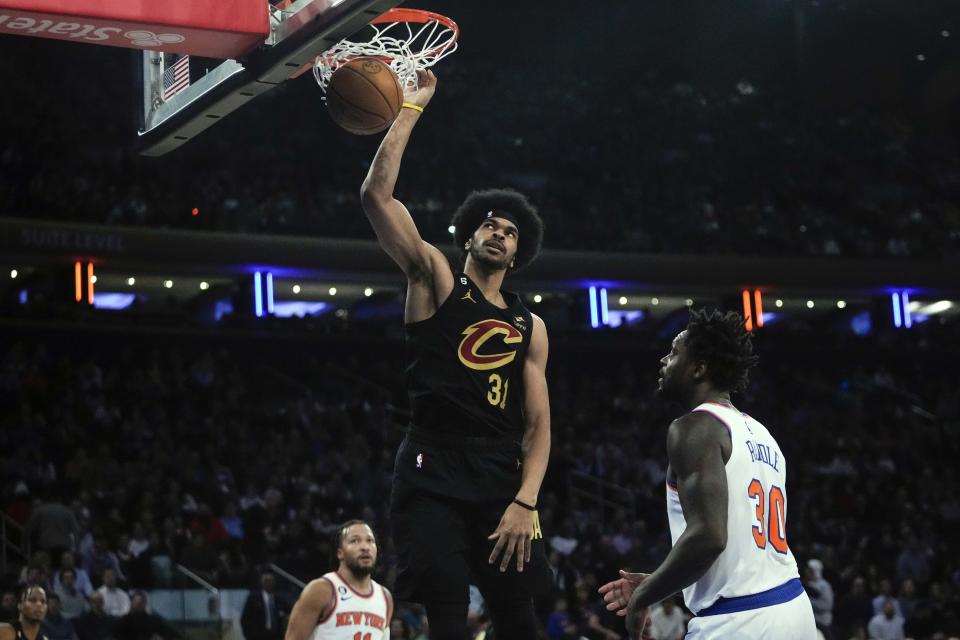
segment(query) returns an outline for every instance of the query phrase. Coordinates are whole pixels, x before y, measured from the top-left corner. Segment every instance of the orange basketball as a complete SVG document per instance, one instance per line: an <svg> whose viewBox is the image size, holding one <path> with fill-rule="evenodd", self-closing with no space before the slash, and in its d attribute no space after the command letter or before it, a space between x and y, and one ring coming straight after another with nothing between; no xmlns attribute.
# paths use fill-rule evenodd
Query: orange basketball
<svg viewBox="0 0 960 640"><path fill-rule="evenodd" d="M327 107L332 118L340 126L353 134L366 135L381 132L388 128L400 112L403 101L403 93L397 77L387 65L378 59L369 57L363 57L352 60L336 70L331 77L326 92Z"/></svg>

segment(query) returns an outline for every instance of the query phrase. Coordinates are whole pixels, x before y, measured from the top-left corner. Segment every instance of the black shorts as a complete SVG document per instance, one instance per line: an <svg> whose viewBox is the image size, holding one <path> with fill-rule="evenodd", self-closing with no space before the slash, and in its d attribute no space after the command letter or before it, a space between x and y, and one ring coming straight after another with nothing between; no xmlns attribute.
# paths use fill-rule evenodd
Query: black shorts
<svg viewBox="0 0 960 640"><path fill-rule="evenodd" d="M491 566L488 561L495 542L487 539L495 530L520 485L519 447L484 446L474 440L468 448L450 447L408 435L397 454L390 508L394 541L398 557L398 575L395 590L397 599L416 602L468 602L470 584L477 585L486 600L511 600L532 598L549 591L553 579L542 536L532 541L531 561L518 573L514 557L505 572L499 572L499 561Z"/></svg>

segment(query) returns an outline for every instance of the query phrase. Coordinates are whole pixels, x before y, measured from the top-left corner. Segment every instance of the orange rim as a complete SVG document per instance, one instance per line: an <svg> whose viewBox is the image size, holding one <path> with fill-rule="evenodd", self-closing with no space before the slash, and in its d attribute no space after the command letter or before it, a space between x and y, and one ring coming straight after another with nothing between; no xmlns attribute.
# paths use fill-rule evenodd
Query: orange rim
<svg viewBox="0 0 960 640"><path fill-rule="evenodd" d="M451 19L441 14L423 10L404 8L394 8L384 13L371 21L371 24L375 24L395 22L426 23L432 21L436 21L452 30L455 35L454 40L458 39L460 31L458 25Z"/></svg>
<svg viewBox="0 0 960 640"><path fill-rule="evenodd" d="M406 22L418 24L423 24L434 21L452 30L453 36L450 41L425 53L429 55L436 55L446 50L458 40L460 33L459 26L451 19L444 15L424 10L405 8L394 8L372 20L369 24L380 24ZM302 66L289 76L289 80L296 78L315 66L312 60ZM390 63L393 58L382 56L374 56L386 63ZM351 57L344 60L351 60L355 58Z"/></svg>

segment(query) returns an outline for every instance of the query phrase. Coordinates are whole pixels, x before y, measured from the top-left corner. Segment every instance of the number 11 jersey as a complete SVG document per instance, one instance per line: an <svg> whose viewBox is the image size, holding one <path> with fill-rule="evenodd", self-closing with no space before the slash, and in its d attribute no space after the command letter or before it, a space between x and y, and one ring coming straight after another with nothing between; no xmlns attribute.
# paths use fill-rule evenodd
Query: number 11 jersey
<svg viewBox="0 0 960 640"><path fill-rule="evenodd" d="M787 501L786 484L786 461L776 441L762 424L732 407L715 403L703 403L692 411L710 413L729 431L732 446L730 457L725 466L728 498L727 542L724 550L704 575L696 582L683 590L685 605L695 613L705 610L718 600L757 594L774 588L799 577L796 561L787 543L786 528ZM687 527L676 488L668 484L667 493L667 509L673 545Z"/></svg>

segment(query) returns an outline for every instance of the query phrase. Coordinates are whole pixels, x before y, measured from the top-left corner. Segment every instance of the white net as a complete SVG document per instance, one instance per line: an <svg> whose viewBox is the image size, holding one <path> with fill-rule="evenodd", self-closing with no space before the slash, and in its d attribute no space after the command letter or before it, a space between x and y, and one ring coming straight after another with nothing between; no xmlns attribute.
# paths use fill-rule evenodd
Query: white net
<svg viewBox="0 0 960 640"><path fill-rule="evenodd" d="M431 67L437 62L456 50L458 34L456 29L430 17L426 22L412 22L403 20L375 23L350 38L359 38L369 35L369 40L359 40L344 39L316 59L313 69L314 78L325 93L332 74L346 62L359 57L376 57L387 63L397 76L405 91L417 89L417 71Z"/></svg>

